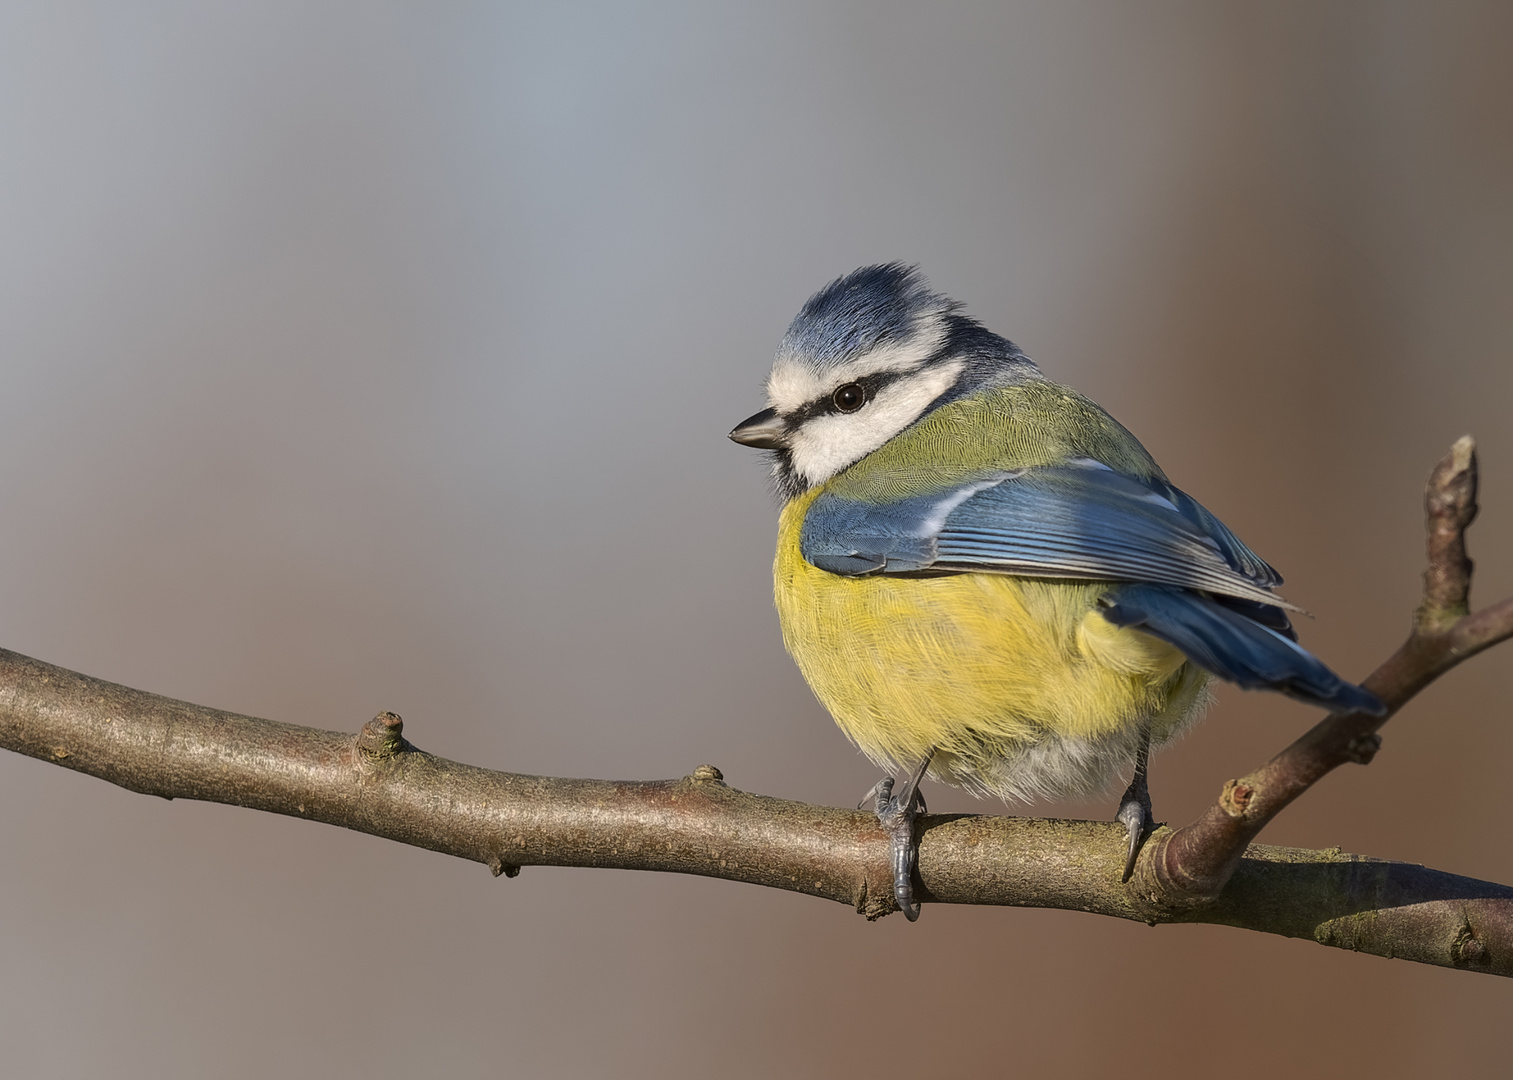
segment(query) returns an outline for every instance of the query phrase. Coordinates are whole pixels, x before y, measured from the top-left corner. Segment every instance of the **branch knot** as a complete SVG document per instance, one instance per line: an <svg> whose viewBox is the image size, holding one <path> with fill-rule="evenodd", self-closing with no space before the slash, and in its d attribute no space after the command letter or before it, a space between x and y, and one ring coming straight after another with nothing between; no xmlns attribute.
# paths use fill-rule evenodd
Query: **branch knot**
<svg viewBox="0 0 1513 1080"><path fill-rule="evenodd" d="M1345 752L1349 761L1356 764L1364 765L1369 764L1380 749L1383 741L1380 734L1372 732L1357 735L1350 739Z"/></svg>
<svg viewBox="0 0 1513 1080"><path fill-rule="evenodd" d="M395 713L383 711L365 724L356 738L356 746L361 752L374 759L390 758L413 748L402 736L403 719Z"/></svg>
<svg viewBox="0 0 1513 1080"><path fill-rule="evenodd" d="M1236 820L1243 820L1254 793L1254 787L1242 781L1231 779L1224 784L1219 800L1220 808L1230 817Z"/></svg>

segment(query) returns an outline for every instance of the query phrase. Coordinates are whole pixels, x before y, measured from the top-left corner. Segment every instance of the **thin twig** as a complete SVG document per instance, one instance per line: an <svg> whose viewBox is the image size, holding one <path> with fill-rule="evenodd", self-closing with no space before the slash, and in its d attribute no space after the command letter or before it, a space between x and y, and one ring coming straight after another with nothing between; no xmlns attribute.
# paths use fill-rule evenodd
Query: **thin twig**
<svg viewBox="0 0 1513 1080"><path fill-rule="evenodd" d="M1425 686L1464 660L1513 635L1513 598L1473 615L1468 613L1472 563L1466 553L1464 532L1477 514L1477 464L1474 441L1467 435L1458 440L1432 473L1426 488L1428 566L1423 597L1408 641L1362 683L1389 707L1383 717L1350 712L1331 714L1259 769L1225 785L1218 799L1197 820L1173 833L1147 842L1135 875L1143 892L1175 907L1208 904L1222 893L1246 848L1278 813L1330 771L1344 763L1368 763L1380 746L1379 728Z"/></svg>

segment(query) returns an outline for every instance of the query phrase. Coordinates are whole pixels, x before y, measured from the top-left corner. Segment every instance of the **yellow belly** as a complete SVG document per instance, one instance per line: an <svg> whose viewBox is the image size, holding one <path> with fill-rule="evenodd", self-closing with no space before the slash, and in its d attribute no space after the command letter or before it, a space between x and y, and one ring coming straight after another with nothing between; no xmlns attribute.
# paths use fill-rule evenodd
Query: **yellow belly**
<svg viewBox="0 0 1513 1080"><path fill-rule="evenodd" d="M879 765L912 765L933 748L932 778L1007 798L1081 794L1104 786L1131 759L1143 724L1159 744L1202 712L1209 677L1171 646L1136 630L1116 628L1097 611L1097 600L1109 584L1050 581L982 573L909 578L880 575L850 578L822 571L804 560L798 546L803 517L817 490L789 502L781 518L775 573L775 597L786 646L816 695L846 735Z"/></svg>

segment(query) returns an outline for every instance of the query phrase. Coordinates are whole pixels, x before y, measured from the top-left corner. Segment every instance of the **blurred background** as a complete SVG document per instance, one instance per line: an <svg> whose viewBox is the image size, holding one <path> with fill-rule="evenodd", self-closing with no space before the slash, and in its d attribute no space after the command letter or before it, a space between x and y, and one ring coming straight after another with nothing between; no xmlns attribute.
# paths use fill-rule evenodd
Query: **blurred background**
<svg viewBox="0 0 1513 1080"><path fill-rule="evenodd" d="M1480 439L1484 512L1470 535L1482 603L1513 593L1513 7L1500 3L790 3L698 4L66 3L0 3L0 645L74 669L206 705L348 732L388 708L424 750L495 769L572 776L665 779L712 761L737 788L848 805L876 778L815 703L782 650L769 590L776 509L759 460L724 434L756 409L775 343L810 292L862 263L901 259L1135 430L1168 472L1288 576L1287 597L1312 612L1302 640L1345 675L1360 679L1404 637L1420 585L1422 480L1459 434ZM1147 927L1061 911L929 908L916 926L753 886L670 876L538 868L495 881L483 867L324 826L215 805L151 800L28 758L0 755L0 1043L10 1076L849 1076L868 1072L1168 1077L1229 1060L1293 1075L1487 1075L1507 1066L1509 983L1210 926ZM1268 830L1267 842L1352 850L1513 883L1506 794L1513 749L1513 645L1458 669L1392 721L1375 764L1334 774ZM1152 766L1157 817L1179 823L1317 719L1305 706L1226 688L1208 722ZM1011 811L1107 819L1109 798ZM931 809L1006 811L930 785Z"/></svg>

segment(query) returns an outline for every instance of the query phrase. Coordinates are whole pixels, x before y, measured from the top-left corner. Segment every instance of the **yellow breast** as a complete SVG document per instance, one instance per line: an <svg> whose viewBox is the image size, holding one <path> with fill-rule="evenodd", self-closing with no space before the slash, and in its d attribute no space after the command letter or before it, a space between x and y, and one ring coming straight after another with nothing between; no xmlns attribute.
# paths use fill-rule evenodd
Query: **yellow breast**
<svg viewBox="0 0 1513 1080"><path fill-rule="evenodd" d="M1176 649L1136 630L1116 628L1097 612L1096 603L1109 584L1050 581L979 572L925 577L870 576L851 578L824 572L805 561L799 547L803 519L819 489L790 501L781 515L775 570L775 597L786 646L818 698L850 739L879 764L911 764L935 749L934 778L1003 797L1079 793L1105 785L1113 771L1128 760L1141 725L1149 723L1154 741L1162 742L1201 711L1208 678Z"/></svg>

